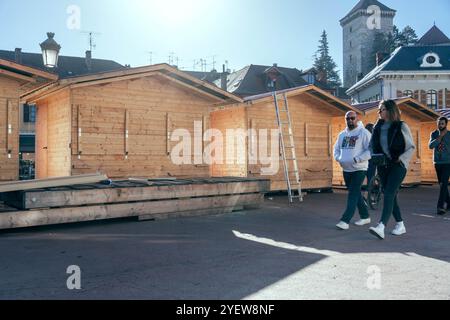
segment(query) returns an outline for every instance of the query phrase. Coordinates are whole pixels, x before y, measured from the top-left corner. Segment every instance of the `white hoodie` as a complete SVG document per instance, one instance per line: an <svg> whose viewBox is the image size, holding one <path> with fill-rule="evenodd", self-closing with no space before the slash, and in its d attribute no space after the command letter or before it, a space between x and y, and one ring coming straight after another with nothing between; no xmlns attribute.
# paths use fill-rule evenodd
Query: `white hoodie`
<svg viewBox="0 0 450 320"><path fill-rule="evenodd" d="M368 162L371 158L371 153L369 148L371 137L371 133L365 129L363 123L360 121L355 129L351 131L347 128L341 132L334 147L334 157L337 162L339 162L345 172L367 171L368 167Z"/></svg>

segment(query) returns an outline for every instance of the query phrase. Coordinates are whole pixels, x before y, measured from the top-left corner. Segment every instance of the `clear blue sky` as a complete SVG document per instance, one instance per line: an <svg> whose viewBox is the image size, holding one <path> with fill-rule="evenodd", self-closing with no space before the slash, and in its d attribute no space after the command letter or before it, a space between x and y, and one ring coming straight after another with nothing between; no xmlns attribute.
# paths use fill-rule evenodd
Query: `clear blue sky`
<svg viewBox="0 0 450 320"><path fill-rule="evenodd" d="M0 49L9 50L20 47L27 52L39 52L39 43L45 40L48 30L56 33L55 39L62 45L61 55L83 56L88 47L87 35L80 32L89 30L101 33L95 36L96 47L93 53L93 57L116 60L120 63L137 66L149 64L149 50L154 52L153 63L168 62L169 53L174 52L180 59L180 68L192 70L195 61L205 57L210 65L214 55L217 62L216 68L220 69L225 60L229 60L229 68L237 70L249 64L278 64L282 66L304 69L311 66L321 33L324 29L328 32L331 52L341 71L342 69L342 33L339 21L356 4L357 0L146 0L38 0L0 0ZM431 0L420 3L408 0L383 0L384 4L398 11L395 22L400 28L410 24L421 37L435 22L450 37L450 0ZM72 30L67 25L70 15L67 11L70 5L79 6L81 28Z"/></svg>

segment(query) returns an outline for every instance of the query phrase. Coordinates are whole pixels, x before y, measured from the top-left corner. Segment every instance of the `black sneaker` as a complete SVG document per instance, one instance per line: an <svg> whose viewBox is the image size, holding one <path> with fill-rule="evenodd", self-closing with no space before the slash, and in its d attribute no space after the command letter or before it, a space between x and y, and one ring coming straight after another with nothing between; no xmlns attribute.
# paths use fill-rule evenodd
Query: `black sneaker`
<svg viewBox="0 0 450 320"><path fill-rule="evenodd" d="M438 208L437 210L437 214L443 216L441 215L445 215L447 212L446 210L442 208Z"/></svg>

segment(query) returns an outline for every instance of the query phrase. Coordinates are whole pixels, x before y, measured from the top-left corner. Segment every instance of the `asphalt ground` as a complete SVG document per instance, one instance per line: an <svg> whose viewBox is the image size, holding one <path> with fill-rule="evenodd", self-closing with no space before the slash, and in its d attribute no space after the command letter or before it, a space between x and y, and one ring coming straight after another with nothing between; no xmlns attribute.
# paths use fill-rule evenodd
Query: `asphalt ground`
<svg viewBox="0 0 450 320"><path fill-rule="evenodd" d="M398 237L387 234L385 241L378 240L367 231L369 226L361 227L351 226L349 231L338 231L335 226L345 208L346 191L308 194L303 203L288 205L286 195L269 195L261 208L222 215L140 222L130 219L33 228L0 232L0 299L129 299L226 300L377 299L450 299L450 214L441 217L435 214L438 187L421 187L401 190L399 200L408 234ZM379 221L381 211L372 211L373 226ZM79 270L67 272L68 266L78 266ZM67 282L71 288L80 283L81 289L68 290ZM395 223L392 219L386 231L391 231Z"/></svg>

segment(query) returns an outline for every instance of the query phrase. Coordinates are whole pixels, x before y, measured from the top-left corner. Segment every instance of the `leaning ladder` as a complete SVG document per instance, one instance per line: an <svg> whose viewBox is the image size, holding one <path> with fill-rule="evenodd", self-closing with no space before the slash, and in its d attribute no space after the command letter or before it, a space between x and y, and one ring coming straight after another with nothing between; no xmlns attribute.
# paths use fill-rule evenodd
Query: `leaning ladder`
<svg viewBox="0 0 450 320"><path fill-rule="evenodd" d="M294 199L298 198L300 202L303 202L303 196L302 192L299 168L297 160L291 118L289 110L288 101L286 93L278 93L274 92L273 95L279 131L281 148L281 154L283 162L285 179L287 183L288 195L290 203L294 203ZM288 129L287 133L284 132L285 124ZM291 150L290 155L287 155L287 150ZM291 175L295 178L291 180ZM290 162L292 166L288 166Z"/></svg>

